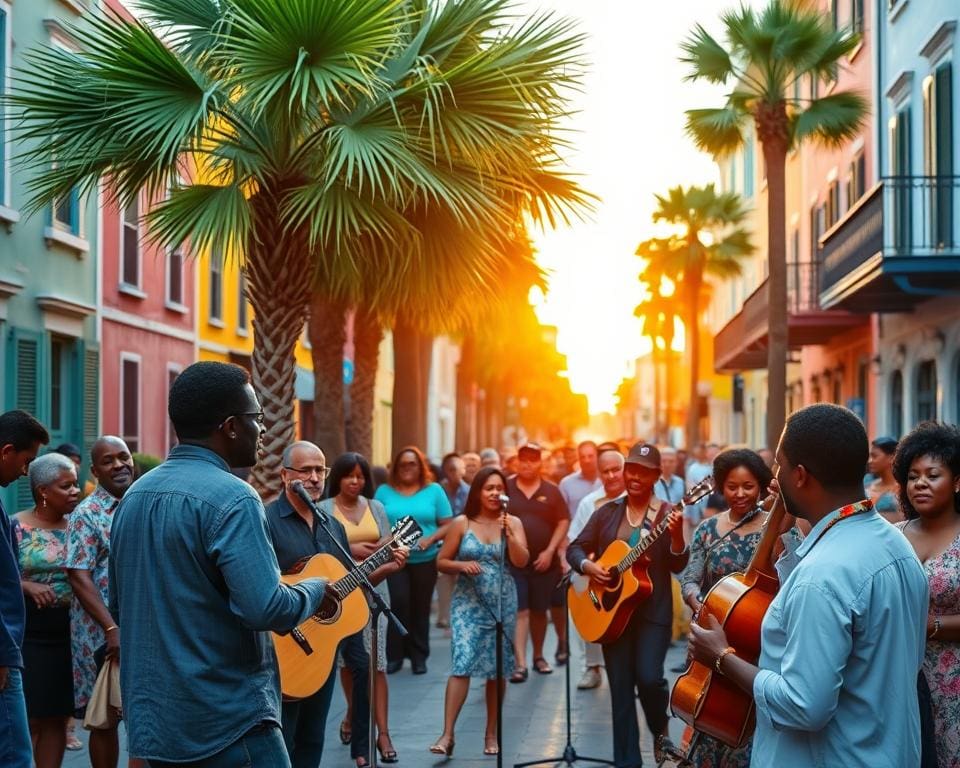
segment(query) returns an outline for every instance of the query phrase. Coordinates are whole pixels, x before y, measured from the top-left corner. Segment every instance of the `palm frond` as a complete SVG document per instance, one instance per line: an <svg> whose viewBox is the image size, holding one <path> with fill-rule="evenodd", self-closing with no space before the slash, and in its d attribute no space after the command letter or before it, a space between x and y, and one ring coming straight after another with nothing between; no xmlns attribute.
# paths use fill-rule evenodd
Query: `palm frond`
<svg viewBox="0 0 960 768"><path fill-rule="evenodd" d="M225 3L214 0L138 0L137 7L153 29L163 30L163 38L176 49L188 55L195 56L211 49L217 42L216 28L225 21L224 12Z"/></svg>
<svg viewBox="0 0 960 768"><path fill-rule="evenodd" d="M860 93L849 91L838 91L812 101L795 119L793 134L796 141L812 138L828 146L837 146L855 138L860 132L870 109L869 102Z"/></svg>
<svg viewBox="0 0 960 768"><path fill-rule="evenodd" d="M744 133L749 116L740 110L729 105L721 108L713 108L688 110L685 128L687 134L691 137L698 148L719 158L728 156L742 146L744 139Z"/></svg>
<svg viewBox="0 0 960 768"><path fill-rule="evenodd" d="M174 186L166 198L151 208L146 215L150 241L166 246L177 246L189 240L193 254L205 252L215 247L221 248L223 253L239 253L254 234L249 203L240 184L218 186L203 184L193 184L182 186Z"/></svg>
<svg viewBox="0 0 960 768"><path fill-rule="evenodd" d="M734 74L734 66L728 53L719 42L714 39L701 24L697 24L689 37L679 46L685 55L680 57L680 61L688 65L690 70L685 79L690 80L704 79L709 82L723 84Z"/></svg>

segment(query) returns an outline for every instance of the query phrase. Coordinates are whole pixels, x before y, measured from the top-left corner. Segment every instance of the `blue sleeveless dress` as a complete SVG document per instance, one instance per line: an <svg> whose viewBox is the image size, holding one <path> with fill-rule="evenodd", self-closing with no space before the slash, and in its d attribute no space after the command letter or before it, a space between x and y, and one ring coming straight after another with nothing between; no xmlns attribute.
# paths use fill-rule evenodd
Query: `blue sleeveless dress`
<svg viewBox="0 0 960 768"><path fill-rule="evenodd" d="M459 573L451 600L450 616L452 633L452 675L496 679L496 619L498 608L499 555L500 543L483 544L469 528L462 537L456 559L460 561L479 561L484 571L476 576ZM512 641L516 624L517 598L515 583L508 567L503 570L503 615L504 631L503 668L505 677L514 669L514 654Z"/></svg>

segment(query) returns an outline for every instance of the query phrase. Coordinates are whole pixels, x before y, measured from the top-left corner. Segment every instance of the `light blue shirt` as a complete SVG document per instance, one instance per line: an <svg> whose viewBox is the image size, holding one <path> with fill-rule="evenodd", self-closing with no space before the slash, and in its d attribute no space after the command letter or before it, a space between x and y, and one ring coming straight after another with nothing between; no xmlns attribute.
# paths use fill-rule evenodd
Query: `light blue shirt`
<svg viewBox="0 0 960 768"><path fill-rule="evenodd" d="M799 561L772 603L763 621L759 672L753 685L757 717L751 765L760 768L856 768L916 768L921 760L917 677L924 653L929 594L926 576L907 539L874 511L844 519L819 536L839 513L838 509L819 522L796 551Z"/></svg>
<svg viewBox="0 0 960 768"><path fill-rule="evenodd" d="M424 540L435 533L441 525L445 523L454 515L445 491L439 483L429 483L412 495L402 494L389 485L385 484L378 487L374 497L383 504L391 526L395 525L403 517L408 515L414 518L421 528ZM414 564L428 562L435 559L439 550L439 545L435 543L425 550L415 547L410 552L408 562Z"/></svg>

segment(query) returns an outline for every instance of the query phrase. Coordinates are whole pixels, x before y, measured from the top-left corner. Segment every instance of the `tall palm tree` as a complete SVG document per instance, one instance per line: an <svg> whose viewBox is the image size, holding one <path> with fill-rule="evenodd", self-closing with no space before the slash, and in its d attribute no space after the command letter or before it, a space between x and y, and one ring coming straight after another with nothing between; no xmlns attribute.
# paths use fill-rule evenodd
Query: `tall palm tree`
<svg viewBox="0 0 960 768"><path fill-rule="evenodd" d="M727 45L722 45L699 24L682 45L683 61L690 66L690 79L732 86L723 107L687 111L687 130L699 147L719 157L731 153L744 143L747 127L752 123L762 147L768 187L769 333L768 362L767 445L776 446L786 415L786 367L788 344L785 200L785 168L787 153L798 144L809 139L836 146L856 136L869 109L864 96L844 89L805 99L801 94L800 82L836 81L840 65L859 43L859 37L851 29L835 28L831 17L804 0L773 0L759 13L745 5L722 15Z"/></svg>
<svg viewBox="0 0 960 768"><path fill-rule="evenodd" d="M686 431L687 446L691 446L699 440L698 393L701 307L705 274L724 277L740 274L740 260L754 251L749 232L742 226L748 213L740 197L734 193L717 193L712 183L702 187L692 186L686 189L681 186L671 188L665 196L656 195L657 203L652 219L680 228L681 232L666 238L652 238L641 243L635 252L647 261L652 274L665 276L675 281L682 296L686 349L690 379L689 403L687 408Z"/></svg>
<svg viewBox="0 0 960 768"><path fill-rule="evenodd" d="M640 276L646 298L635 309L633 314L641 320L641 335L651 340L651 357L654 379L653 408L654 442L663 441L663 429L665 425L661 417L665 400L669 407L668 387L661 385L667 382L662 374L669 376L669 371L663 371L670 358L679 306L675 296L665 295L663 289L663 275L657 271L652 263L648 262Z"/></svg>
<svg viewBox="0 0 960 768"><path fill-rule="evenodd" d="M23 161L38 172L32 183L31 210L39 210L75 187L90 192L101 178L110 176L120 205L126 206L143 188L156 197L169 188L169 197L146 215L152 238L166 246L190 240L195 253L230 242L242 256L254 318L253 378L266 414L265 454L253 474L254 483L265 495L277 491L280 454L293 437L294 345L301 334L314 281L333 286L350 280L360 265L377 272L386 287L417 259L421 235L402 213L416 207L439 206L465 227L510 223L513 213L503 201L517 179L450 134L442 113L458 106L444 100L457 71L438 71L418 54L425 28L418 22L435 7L419 0L140 0L147 23L88 15L73 33L81 46L79 53L48 45L32 51L11 101L22 126ZM500 145L506 165L524 136ZM179 181L195 164L199 181ZM508 61L524 51L507 49L500 56ZM493 132L498 115L487 118ZM463 0L464 8L481 0Z"/></svg>

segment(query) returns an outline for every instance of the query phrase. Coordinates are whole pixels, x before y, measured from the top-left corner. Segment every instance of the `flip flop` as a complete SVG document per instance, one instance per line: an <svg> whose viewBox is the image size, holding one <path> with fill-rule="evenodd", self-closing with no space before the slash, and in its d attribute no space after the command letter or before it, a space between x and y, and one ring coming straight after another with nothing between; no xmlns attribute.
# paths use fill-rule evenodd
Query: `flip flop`
<svg viewBox="0 0 960 768"><path fill-rule="evenodd" d="M522 683L527 681L529 672L526 667L517 667L513 672L509 679L511 683Z"/></svg>
<svg viewBox="0 0 960 768"><path fill-rule="evenodd" d="M553 671L547 661L542 657L538 657L533 660L533 669L540 674L551 674Z"/></svg>

